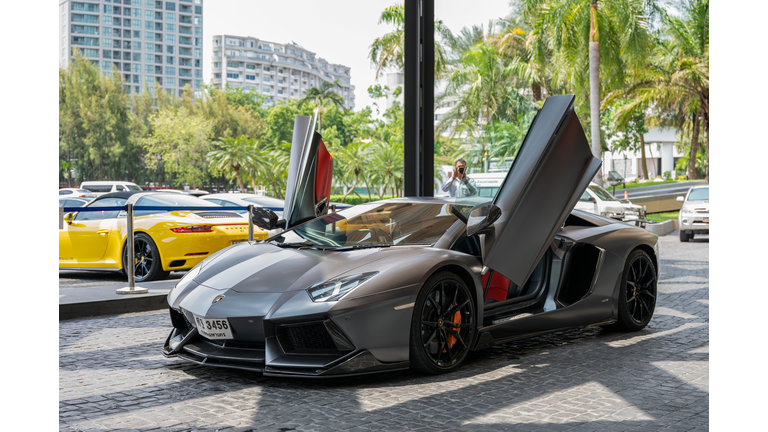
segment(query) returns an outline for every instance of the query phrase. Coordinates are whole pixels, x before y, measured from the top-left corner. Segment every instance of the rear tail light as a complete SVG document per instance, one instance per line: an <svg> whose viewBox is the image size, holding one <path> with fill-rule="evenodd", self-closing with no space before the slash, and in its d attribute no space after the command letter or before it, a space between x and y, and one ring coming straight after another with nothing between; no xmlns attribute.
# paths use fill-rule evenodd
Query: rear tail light
<svg viewBox="0 0 768 432"><path fill-rule="evenodd" d="M178 233L194 233L213 232L212 225L198 225L196 226L188 226L176 228L172 228L171 231Z"/></svg>

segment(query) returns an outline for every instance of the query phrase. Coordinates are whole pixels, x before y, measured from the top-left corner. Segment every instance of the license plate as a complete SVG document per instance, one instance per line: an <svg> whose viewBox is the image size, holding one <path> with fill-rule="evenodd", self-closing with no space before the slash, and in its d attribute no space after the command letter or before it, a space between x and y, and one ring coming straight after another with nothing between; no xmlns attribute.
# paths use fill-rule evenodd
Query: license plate
<svg viewBox="0 0 768 432"><path fill-rule="evenodd" d="M704 217L703 219L703 223L709 223L709 217Z"/></svg>
<svg viewBox="0 0 768 432"><path fill-rule="evenodd" d="M233 338L230 325L227 318L215 318L211 319L194 316L197 329L199 334L209 339L231 339Z"/></svg>

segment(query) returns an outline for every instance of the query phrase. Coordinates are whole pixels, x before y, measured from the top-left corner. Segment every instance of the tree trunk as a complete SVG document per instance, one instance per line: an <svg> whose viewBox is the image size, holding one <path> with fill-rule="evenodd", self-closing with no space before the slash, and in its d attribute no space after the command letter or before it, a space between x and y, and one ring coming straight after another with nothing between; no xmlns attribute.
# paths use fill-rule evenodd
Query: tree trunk
<svg viewBox="0 0 768 432"><path fill-rule="evenodd" d="M597 24L597 0L591 0L590 5L590 27L589 60L590 94L591 130L592 151L594 156L602 160L602 153L600 135L600 81L599 77L600 47L597 37L598 33ZM603 187L602 170L602 166L596 175L594 180L599 186Z"/></svg>
<svg viewBox="0 0 768 432"><path fill-rule="evenodd" d="M355 180L350 188L349 187L347 191L345 194L342 199L342 203L345 203L345 201L347 197L355 188L357 183L357 179L355 179Z"/></svg>
<svg viewBox="0 0 768 432"><path fill-rule="evenodd" d="M646 148L643 134L639 134L640 139L641 155L641 162L644 179L649 180L648 172L647 169L646 152Z"/></svg>
<svg viewBox="0 0 768 432"><path fill-rule="evenodd" d="M696 168L696 164L697 154L699 146L699 136L700 122L698 108L694 114L692 135L691 140L691 146L689 156L688 171L689 179L699 179L698 172Z"/></svg>
<svg viewBox="0 0 768 432"><path fill-rule="evenodd" d="M706 155L706 163L705 180L708 185L709 183L709 156L710 152L709 141L709 132L708 113L704 120L704 125L706 136L706 145L705 149Z"/></svg>
<svg viewBox="0 0 768 432"><path fill-rule="evenodd" d="M534 102L537 102L541 100L542 96L542 89L540 85L536 84L532 84L531 87Z"/></svg>
<svg viewBox="0 0 768 432"><path fill-rule="evenodd" d="M235 170L238 186L241 192L242 193L246 193L242 180L240 173L240 167L238 166L232 168Z"/></svg>

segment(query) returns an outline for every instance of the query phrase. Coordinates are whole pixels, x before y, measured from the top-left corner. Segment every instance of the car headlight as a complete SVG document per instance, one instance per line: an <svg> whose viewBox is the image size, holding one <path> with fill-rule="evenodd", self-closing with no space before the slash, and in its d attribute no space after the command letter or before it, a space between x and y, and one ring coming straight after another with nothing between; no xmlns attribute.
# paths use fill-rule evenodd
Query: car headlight
<svg viewBox="0 0 768 432"><path fill-rule="evenodd" d="M369 272L342 277L330 280L310 286L307 291L312 300L316 302L338 301L345 295L362 284L380 272L376 271L374 272Z"/></svg>

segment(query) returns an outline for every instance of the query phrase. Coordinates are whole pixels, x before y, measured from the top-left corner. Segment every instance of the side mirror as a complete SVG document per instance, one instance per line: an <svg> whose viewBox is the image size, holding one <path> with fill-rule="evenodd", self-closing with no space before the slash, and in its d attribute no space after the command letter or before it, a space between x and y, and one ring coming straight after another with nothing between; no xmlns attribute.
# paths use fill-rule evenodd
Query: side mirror
<svg viewBox="0 0 768 432"><path fill-rule="evenodd" d="M482 234L490 232L493 224L501 215L501 209L495 205L488 204L481 207L476 208L471 211L467 221L467 236L470 236L478 234Z"/></svg>
<svg viewBox="0 0 768 432"><path fill-rule="evenodd" d="M75 213L70 212L64 215L64 221L69 225L71 225L72 224L74 219Z"/></svg>
<svg viewBox="0 0 768 432"><path fill-rule="evenodd" d="M685 201L685 197L683 196L678 196L677 198L676 196L676 201L679 202L683 202Z"/></svg>
<svg viewBox="0 0 768 432"><path fill-rule="evenodd" d="M278 216L271 210L261 207L252 207L251 217L253 224L265 230L272 230L276 228L285 228L285 220L279 220Z"/></svg>

